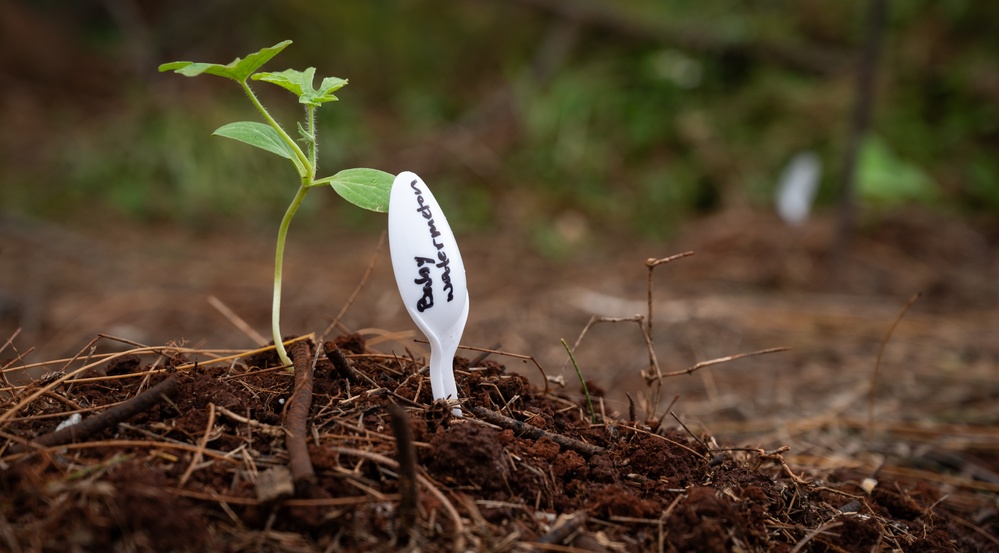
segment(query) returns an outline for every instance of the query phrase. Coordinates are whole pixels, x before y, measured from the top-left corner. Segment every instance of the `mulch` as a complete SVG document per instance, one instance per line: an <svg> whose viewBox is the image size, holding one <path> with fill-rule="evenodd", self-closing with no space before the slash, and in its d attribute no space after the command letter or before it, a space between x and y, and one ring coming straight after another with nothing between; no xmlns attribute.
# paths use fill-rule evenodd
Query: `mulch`
<svg viewBox="0 0 999 553"><path fill-rule="evenodd" d="M134 347L125 352L107 353L104 339L74 358L43 363L49 375L24 385L6 384L0 405L0 548L15 552L72 551L426 551L781 551L999 551L998 485L955 470L945 481L897 476L847 463L795 467L786 460L794 444L768 451L717 443L709 434L694 434L667 413L635 404L625 416L604 412L597 388L592 413L585 398L562 387L541 388L499 363L501 353L455 360L463 416L454 416L451 404L433 401L424 361L411 355L382 354L369 349L358 334L317 345L304 337L293 349L300 379L280 365L272 347L248 352L225 352L174 347ZM76 431L55 428L74 412L83 415ZM24 366L3 361L5 379ZM311 393L304 395L302 371L311 372Z"/></svg>

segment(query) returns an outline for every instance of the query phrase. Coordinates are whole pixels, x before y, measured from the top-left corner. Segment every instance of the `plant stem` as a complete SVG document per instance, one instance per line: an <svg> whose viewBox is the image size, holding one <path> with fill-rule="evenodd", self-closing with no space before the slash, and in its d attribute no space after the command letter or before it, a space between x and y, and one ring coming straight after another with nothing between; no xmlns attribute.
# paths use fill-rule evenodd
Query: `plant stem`
<svg viewBox="0 0 999 553"><path fill-rule="evenodd" d="M301 176L301 185L283 217L279 227L275 255L273 300L272 305L272 332L276 350L282 364L291 367L293 364L283 344L280 326L280 311L284 252L288 229L292 220L314 180L316 173L316 165L315 120L314 116L315 108L310 105L307 109L307 121L308 131L311 135L309 156L305 154L298 145L273 118L259 101L244 79L238 82L250 100L267 122L293 150L306 170L306 174Z"/></svg>
<svg viewBox="0 0 999 553"><path fill-rule="evenodd" d="M306 167L309 167L309 160L298 145L284 130L270 114L257 98L245 80L241 80L239 83L251 102L269 125L276 130L281 137L292 149L301 163ZM310 180L316 175L313 169Z"/></svg>
<svg viewBox="0 0 999 553"><path fill-rule="evenodd" d="M306 109L307 130L310 136L309 142L311 163L310 162L311 172L313 180L318 171L318 144L317 131L315 123L315 116L316 106L308 105Z"/></svg>
<svg viewBox="0 0 999 553"><path fill-rule="evenodd" d="M586 399L591 417L591 422L595 424L598 422L591 399L586 382L577 364L572 351L571 350L564 339L561 339L561 342L567 352L576 372Z"/></svg>
<svg viewBox="0 0 999 553"><path fill-rule="evenodd" d="M288 230L291 221L297 211L309 189L308 184L311 178L307 177L302 179L302 184L296 194L283 217L279 227L275 254L273 299L272 308L272 331L277 353L283 365L294 366L283 344L280 326L280 315L283 261L285 245Z"/></svg>

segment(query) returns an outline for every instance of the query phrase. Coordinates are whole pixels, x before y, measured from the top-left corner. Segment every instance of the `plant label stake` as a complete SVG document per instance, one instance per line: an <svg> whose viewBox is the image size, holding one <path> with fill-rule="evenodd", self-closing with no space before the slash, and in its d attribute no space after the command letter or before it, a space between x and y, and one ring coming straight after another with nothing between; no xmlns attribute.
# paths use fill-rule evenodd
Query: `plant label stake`
<svg viewBox="0 0 999 553"><path fill-rule="evenodd" d="M394 274L404 304L411 317L429 341L431 352L429 369L434 399L458 399L458 393L453 371L453 360L467 320L469 305L464 266L453 233L438 203L422 179L412 172L402 172L395 178L390 195L388 218L389 243ZM454 408L452 412L460 417L461 408Z"/></svg>
<svg viewBox="0 0 999 553"><path fill-rule="evenodd" d="M778 213L785 222L792 226L800 226L807 221L818 190L821 173L821 160L815 152L807 151L796 154L784 170L777 189L775 200Z"/></svg>

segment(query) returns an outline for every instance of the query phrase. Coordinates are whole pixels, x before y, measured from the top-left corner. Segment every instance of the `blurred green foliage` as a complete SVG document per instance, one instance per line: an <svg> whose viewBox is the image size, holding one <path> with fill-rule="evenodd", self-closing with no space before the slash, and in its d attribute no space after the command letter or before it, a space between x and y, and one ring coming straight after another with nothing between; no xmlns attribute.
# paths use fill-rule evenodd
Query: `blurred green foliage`
<svg viewBox="0 0 999 553"><path fill-rule="evenodd" d="M447 207L456 228L518 228L540 237L552 252L578 228L657 236L667 234L684 218L729 206L767 205L783 165L799 150L814 149L825 162L820 201L829 203L834 196L854 92L853 76L866 2L803 0L647 0L609 1L389 0L242 4L231 0L120 3L133 9L124 15L105 8L113 4L47 1L11 3L38 25L51 25L67 39L25 63L42 64L61 57L78 63L63 67L63 90L38 93L40 121L5 126L1 199L4 208L58 217L96 207L139 220L169 220L204 226L235 219L272 221L294 192L281 160L255 159L243 147L209 137L221 122L254 116L230 90L154 74L158 63L175 59L206 59L221 62L286 38L296 41L267 71L316 66L320 74L349 78L351 85L338 93L342 101L321 113L323 166L372 166L394 173L408 168L421 173ZM999 3L964 0L891 2L873 128L878 137L865 151L867 174L877 173L879 194L891 196L907 182L940 199L936 204L959 210L999 210L999 82L994 64L999 57ZM332 203L311 202L303 216L362 217ZM24 91L48 86L23 68L2 67ZM112 75L119 87L91 86L94 76ZM292 120L299 106L288 104L283 116ZM565 219L569 232L544 222Z"/></svg>

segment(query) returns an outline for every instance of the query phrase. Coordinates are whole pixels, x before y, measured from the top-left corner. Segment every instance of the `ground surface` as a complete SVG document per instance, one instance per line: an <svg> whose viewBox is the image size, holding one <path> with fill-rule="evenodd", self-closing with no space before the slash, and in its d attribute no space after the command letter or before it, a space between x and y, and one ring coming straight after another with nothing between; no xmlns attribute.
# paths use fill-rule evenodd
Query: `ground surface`
<svg viewBox="0 0 999 553"><path fill-rule="evenodd" d="M579 256L557 267L514 240L470 237L462 243L473 298L464 344L535 357L551 382L543 394L544 379L535 364L499 354L460 367L459 380L469 403L604 449L582 452L489 423L447 418L445 409L431 406L421 362L425 352L398 302L384 249L376 256L377 238L294 237L286 271L285 333L321 335L353 292L374 255L372 274L331 337L352 330L364 339L344 345L363 380L353 383L320 362L308 430L318 486L284 503L257 499L261 474L288 462L281 425L293 378L267 368L267 356L240 355L239 361L193 367L190 362L254 349L261 338L238 326L228 308L265 336L268 325L270 236L218 234L199 238L168 231L86 233L22 222L3 224L2 318L6 337L23 328L1 355L6 363L33 346L25 360L50 364L4 372L16 390L5 398L0 427L9 446L52 430L69 413L124 401L175 371L180 393L73 448L3 456L0 545L21 551L52 550L212 548L249 551L393 548L399 535L398 457L385 406L395 400L408 410L416 444L419 500L412 545L434 552L463 546L476 550L745 550L872 551L999 550L997 513L999 421L999 228L993 223L964 223L910 212L863 229L845 263L830 264L831 223L822 220L792 232L764 215L730 214L699 222L668 243L616 247L576 245ZM592 315L625 317L648 312L646 259L690 250L696 255L656 268L652 337L663 372L681 370L710 359L777 346L794 348L666 378L655 405L646 404L648 351L636 323L598 324L581 340L575 356L597 404L594 424L558 338L573 343ZM87 382L31 384L26 376L80 369L86 360L97 364ZM86 348L99 332L158 348L116 360L100 355L137 347L111 338ZM911 296L924 293L897 325L873 375L882 340ZM866 477L877 483L869 493L860 487Z"/></svg>

